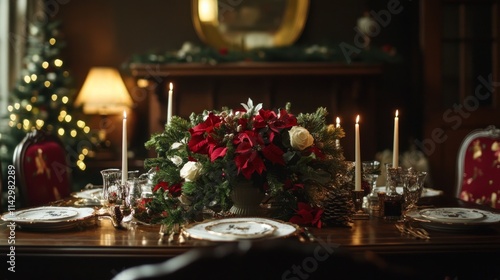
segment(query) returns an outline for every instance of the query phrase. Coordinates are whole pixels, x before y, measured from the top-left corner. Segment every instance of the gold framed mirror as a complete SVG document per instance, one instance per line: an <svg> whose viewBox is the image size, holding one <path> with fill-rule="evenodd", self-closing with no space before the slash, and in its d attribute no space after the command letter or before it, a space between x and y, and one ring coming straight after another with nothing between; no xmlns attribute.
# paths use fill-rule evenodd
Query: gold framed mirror
<svg viewBox="0 0 500 280"><path fill-rule="evenodd" d="M243 50L261 47L277 47L291 45L297 40L303 30L308 14L309 0L192 0L192 20L199 38L210 46L218 49L223 48Z"/></svg>

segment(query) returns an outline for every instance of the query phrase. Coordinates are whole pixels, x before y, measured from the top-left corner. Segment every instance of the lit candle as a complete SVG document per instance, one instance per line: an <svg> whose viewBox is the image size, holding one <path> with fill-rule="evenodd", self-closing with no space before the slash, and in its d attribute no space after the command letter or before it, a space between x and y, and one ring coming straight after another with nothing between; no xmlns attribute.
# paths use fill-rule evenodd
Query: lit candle
<svg viewBox="0 0 500 280"><path fill-rule="evenodd" d="M393 148L393 168L397 168L399 163L399 127L398 110L396 110L394 122L394 129Z"/></svg>
<svg viewBox="0 0 500 280"><path fill-rule="evenodd" d="M170 124L172 116L173 100L173 85L171 82L169 85L168 99L168 103L167 120L167 124Z"/></svg>
<svg viewBox="0 0 500 280"><path fill-rule="evenodd" d="M340 119L338 116L336 119L336 128L340 128ZM339 148L340 147L340 143L338 137L336 140L336 148Z"/></svg>
<svg viewBox="0 0 500 280"><path fill-rule="evenodd" d="M360 146L360 142L359 121L359 114L356 119L355 130L355 191L361 191L361 163Z"/></svg>
<svg viewBox="0 0 500 280"><path fill-rule="evenodd" d="M127 115L125 110L123 113L122 142L122 185L125 185L128 176L127 147Z"/></svg>

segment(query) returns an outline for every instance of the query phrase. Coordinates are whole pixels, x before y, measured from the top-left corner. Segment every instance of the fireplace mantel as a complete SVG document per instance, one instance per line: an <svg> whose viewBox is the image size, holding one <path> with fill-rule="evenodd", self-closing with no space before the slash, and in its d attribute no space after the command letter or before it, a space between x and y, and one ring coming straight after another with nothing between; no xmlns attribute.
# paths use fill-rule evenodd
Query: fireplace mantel
<svg viewBox="0 0 500 280"><path fill-rule="evenodd" d="M376 124L372 112L374 108L380 77L383 73L383 66L379 64L307 62L238 62L213 65L193 63L157 64L152 63L142 64L129 64L130 72L136 81L141 81L148 93L148 106L142 113L147 115L147 125L149 134L162 131L167 117L167 101L168 83L174 83L173 115L188 117L193 111L198 113L206 109L220 109L224 106L237 107L250 97L257 103L264 103L265 108L274 108L283 107L287 102L291 102L294 113L311 111L318 107L326 107L330 113L331 123L338 116L345 120L347 137L343 141L348 142L352 133L347 125L351 123L350 119L357 112L368 116L365 120L365 137L374 136ZM365 148L367 153L374 153L375 146ZM350 156L351 151L346 149L346 157ZM146 137L137 141L147 141ZM145 129L142 122L140 128Z"/></svg>

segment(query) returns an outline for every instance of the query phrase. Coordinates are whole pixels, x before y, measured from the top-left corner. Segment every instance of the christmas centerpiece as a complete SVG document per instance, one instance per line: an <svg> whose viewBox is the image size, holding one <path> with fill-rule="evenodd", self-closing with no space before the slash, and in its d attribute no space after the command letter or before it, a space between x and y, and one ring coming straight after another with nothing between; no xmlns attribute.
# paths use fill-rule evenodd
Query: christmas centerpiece
<svg viewBox="0 0 500 280"><path fill-rule="evenodd" d="M262 215L303 225L321 226L326 225L346 225L349 221L352 209L350 197L351 186L346 184L346 164L337 140L345 135L342 128L326 123L327 110L319 107L314 113L301 113L296 116L291 113L290 105L275 111L262 108L262 104L254 105L250 98L247 104L242 103L242 107L234 109L224 108L219 111L205 111L200 114L192 114L189 120L174 116L163 132L153 135L145 147L156 150L157 157L146 159L145 166L153 170L153 197L143 201L136 210L136 218L152 223L161 223L169 227L207 218L244 215ZM252 200L267 206L258 213L247 207ZM237 189L244 189L244 195Z"/></svg>

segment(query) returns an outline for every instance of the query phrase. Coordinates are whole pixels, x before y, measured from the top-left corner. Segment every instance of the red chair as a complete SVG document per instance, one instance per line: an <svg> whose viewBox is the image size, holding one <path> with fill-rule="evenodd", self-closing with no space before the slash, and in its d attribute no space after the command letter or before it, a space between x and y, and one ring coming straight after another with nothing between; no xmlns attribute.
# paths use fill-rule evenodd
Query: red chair
<svg viewBox="0 0 500 280"><path fill-rule="evenodd" d="M70 173L70 169L67 163L66 152L62 143L58 137L39 130L35 130L26 135L22 142L17 145L13 156L13 160L16 171L17 181L19 185L21 201L22 207L29 207L43 205L69 196L71 192Z"/></svg>
<svg viewBox="0 0 500 280"><path fill-rule="evenodd" d="M465 137L460 147L457 160L457 183L455 196L465 201L471 201L479 204L491 206L493 208L500 209L500 130L494 126L490 126L485 129L478 129L471 132Z"/></svg>

